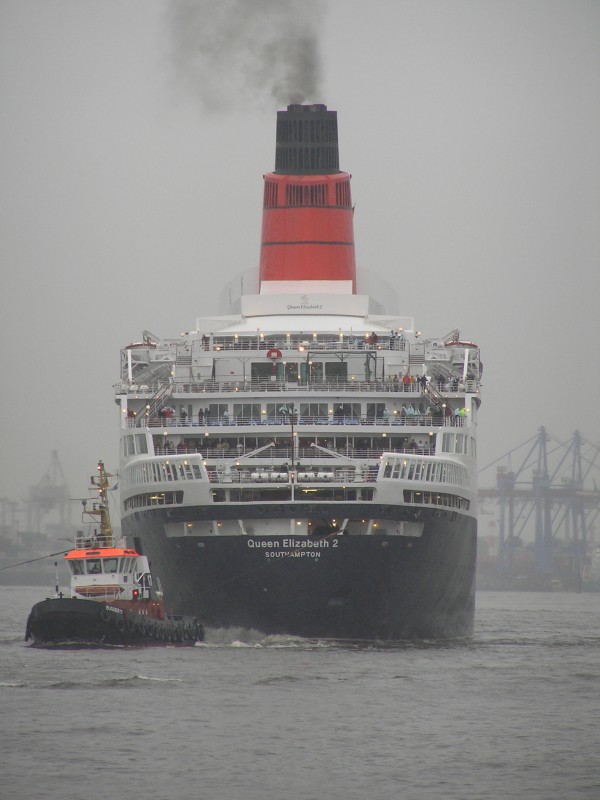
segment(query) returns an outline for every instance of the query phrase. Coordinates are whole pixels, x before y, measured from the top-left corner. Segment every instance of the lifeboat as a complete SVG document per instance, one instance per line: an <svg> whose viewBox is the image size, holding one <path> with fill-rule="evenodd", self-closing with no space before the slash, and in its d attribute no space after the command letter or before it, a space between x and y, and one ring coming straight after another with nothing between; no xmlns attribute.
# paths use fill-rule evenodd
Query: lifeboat
<svg viewBox="0 0 600 800"><path fill-rule="evenodd" d="M477 344L470 341L460 340L456 340L454 341L446 342L444 343L446 347L451 347L472 348L476 348L480 347Z"/></svg>

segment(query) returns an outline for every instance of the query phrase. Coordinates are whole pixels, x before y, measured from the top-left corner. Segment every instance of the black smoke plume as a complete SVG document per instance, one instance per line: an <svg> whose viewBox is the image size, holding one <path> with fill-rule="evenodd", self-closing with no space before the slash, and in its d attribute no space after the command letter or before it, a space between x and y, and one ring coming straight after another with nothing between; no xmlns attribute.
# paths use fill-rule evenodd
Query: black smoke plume
<svg viewBox="0 0 600 800"><path fill-rule="evenodd" d="M205 109L218 112L240 107L276 105L284 106L290 103L320 102L321 60L319 33L324 13L324 0L173 0L167 9L176 73L200 100Z"/></svg>

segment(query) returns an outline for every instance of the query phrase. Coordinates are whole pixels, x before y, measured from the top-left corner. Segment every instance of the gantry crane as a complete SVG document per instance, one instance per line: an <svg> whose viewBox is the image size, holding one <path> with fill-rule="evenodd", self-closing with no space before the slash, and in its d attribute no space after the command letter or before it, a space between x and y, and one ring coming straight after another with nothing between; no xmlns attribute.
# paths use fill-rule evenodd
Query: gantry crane
<svg viewBox="0 0 600 800"><path fill-rule="evenodd" d="M589 555L589 532L600 511L600 494L594 480L592 489L585 486L597 464L600 447L585 441L579 432L575 432L569 442L563 443L541 426L537 435L511 450L495 462L508 458L509 466L497 467L496 487L478 490L482 501L489 499L498 502L498 571L511 573L515 549L521 544L524 531L533 524L534 538L534 572L540 576L550 576L556 573L555 543L560 537L566 544L574 575L580 575ZM514 472L510 467L510 462L515 452L529 446L519 468Z"/></svg>

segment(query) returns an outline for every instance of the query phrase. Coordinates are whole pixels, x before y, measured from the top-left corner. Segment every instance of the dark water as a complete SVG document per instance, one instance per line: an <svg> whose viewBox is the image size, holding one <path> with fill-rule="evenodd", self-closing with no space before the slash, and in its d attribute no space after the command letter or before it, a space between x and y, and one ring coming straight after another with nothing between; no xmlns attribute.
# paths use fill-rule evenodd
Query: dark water
<svg viewBox="0 0 600 800"><path fill-rule="evenodd" d="M1 588L0 593L0 798L7 799L93 800L114 797L235 800L361 800L365 798L444 798L448 800L559 799L600 798L600 595L497 593L479 593L476 636L470 643L420 646L352 648L279 638L236 640L235 634L192 648L50 651L31 648L22 641L28 609L44 595L38 588Z"/></svg>

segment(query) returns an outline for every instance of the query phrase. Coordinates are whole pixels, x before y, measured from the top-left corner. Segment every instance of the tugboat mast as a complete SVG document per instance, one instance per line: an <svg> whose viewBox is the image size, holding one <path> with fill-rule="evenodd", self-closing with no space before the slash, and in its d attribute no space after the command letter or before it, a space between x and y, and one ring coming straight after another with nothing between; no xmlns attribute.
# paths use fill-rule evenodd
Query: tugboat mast
<svg viewBox="0 0 600 800"><path fill-rule="evenodd" d="M91 522L99 525L99 536L96 537L102 547L113 548L114 544L113 528L111 523L108 502L109 478L114 476L106 471L103 461L99 460L97 467L98 475L92 475L90 479L91 486L97 489L98 493L98 500L92 498L82 501L83 505L82 518L84 522Z"/></svg>

